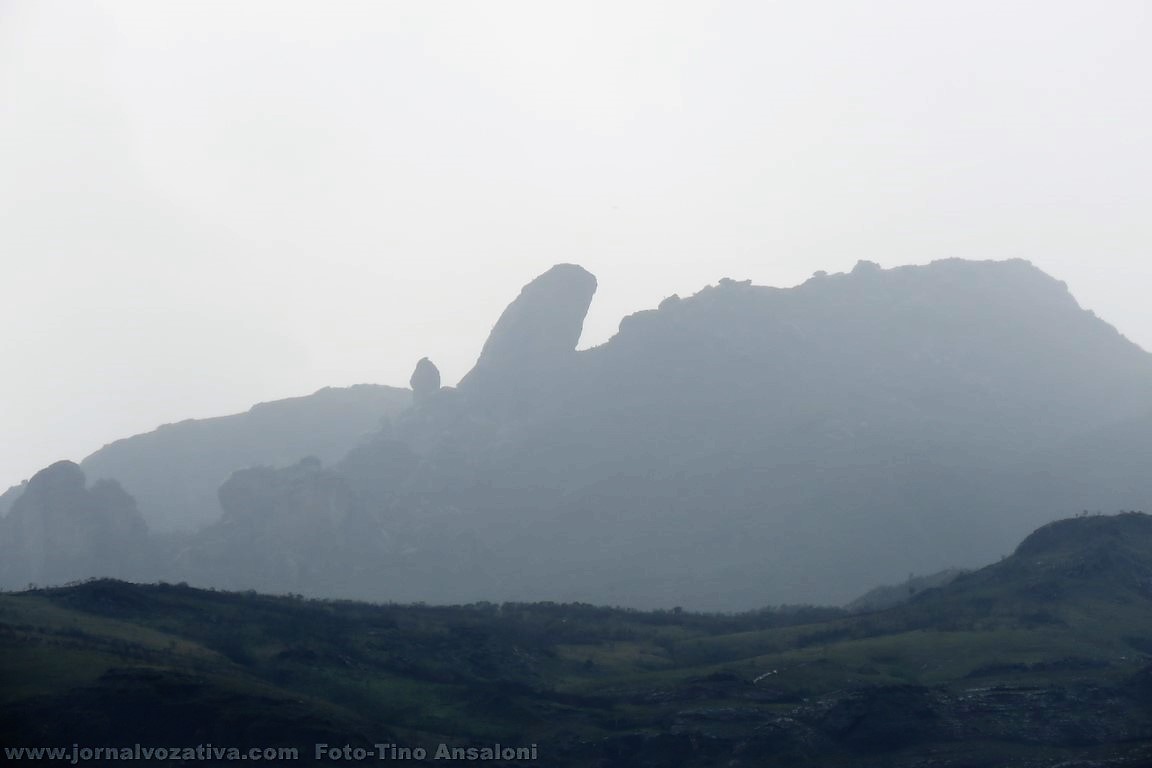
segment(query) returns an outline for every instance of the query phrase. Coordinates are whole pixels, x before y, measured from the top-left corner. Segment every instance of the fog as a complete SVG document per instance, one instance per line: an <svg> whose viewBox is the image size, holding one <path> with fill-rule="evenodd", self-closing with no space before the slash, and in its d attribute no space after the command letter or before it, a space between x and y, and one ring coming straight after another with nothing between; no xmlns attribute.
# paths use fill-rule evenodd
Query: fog
<svg viewBox="0 0 1152 768"><path fill-rule="evenodd" d="M1149 12L1146 2L796 3L408 3L404 4L67 2L0 1L0 356L0 487L19 481L57 458L80 458L111 440L171 421L243 410L253 403L361 381L404 385L417 358L432 356L451 385L471 367L490 328L517 288L556 262L580 262L600 280L581 345L607 341L623 316L728 277L783 287L869 259L887 267L942 258L1025 258L1068 284L1077 298L1146 349L1152 347L1152 323L1143 294L1152 282L1152 191Z"/></svg>

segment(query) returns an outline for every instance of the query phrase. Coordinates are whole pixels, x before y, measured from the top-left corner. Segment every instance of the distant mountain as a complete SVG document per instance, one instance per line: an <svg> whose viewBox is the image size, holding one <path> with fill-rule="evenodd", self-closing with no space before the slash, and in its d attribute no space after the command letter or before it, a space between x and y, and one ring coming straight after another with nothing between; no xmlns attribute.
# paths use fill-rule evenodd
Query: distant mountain
<svg viewBox="0 0 1152 768"><path fill-rule="evenodd" d="M108 444L82 461L80 467L93 479L110 478L117 480L136 500L150 528L157 532L191 530L216 520L221 514L216 490L236 470L254 466L287 466L312 455L328 463L341 457L355 445L358 439L379 429L382 421L409 406L411 395L407 389L367 384L344 388L324 388L311 395L258 404L245 413L206 419L190 419ZM1 514L20 493L18 485L4 496L9 499Z"/></svg>
<svg viewBox="0 0 1152 768"><path fill-rule="evenodd" d="M575 349L597 280L577 265L559 265L525 286L497 321L472 371L455 387L441 387L432 361L422 360L412 378L418 401L383 425L350 412L326 455L310 445L331 417L320 415L292 440L263 429L259 451L235 451L227 433L182 438L192 449L160 451L164 429L126 445L109 468L93 457L83 464L91 477L116 476L148 519L191 521L183 478L211 453L213 473L195 474L195 509L209 509L208 489L220 486L220 518L163 546L161 577L217 586L389 600L574 600L633 606L742 610L770 603L844 603L872 585L899 583L907 574L976 567L995 560L1040 524L1084 511L1152 508L1152 374L1152 357L1075 301L1065 285L1023 261L971 262L956 259L886 270L864 261L848 274L819 274L793 289L767 288L730 280L626 318L611 341L590 350Z"/></svg>
<svg viewBox="0 0 1152 768"><path fill-rule="evenodd" d="M78 745L221 745L295 750L300 765L330 765L334 755L315 755L316 743L365 750L376 760L381 742L433 756L438 748L536 748L535 759L547 766L698 768L777 765L801 768L939 768L1013 765L1034 768L1145 768L1152 763L1152 516L1127 514L1062 520L1035 531L1003 561L918 594L899 607L860 615L815 608L766 609L734 615L631 611L574 603L479 603L465 606L379 605L199 590L183 585L135 585L106 579L59 589L0 595L0 668L5 684L0 703L0 740L7 749ZM52 741L63 728L72 742Z"/></svg>
<svg viewBox="0 0 1152 768"><path fill-rule="evenodd" d="M1029 530L1056 517L1082 511L1152 508L1147 433L1129 429L1152 405L1152 357L1075 302L1065 286L1026 262L947 262L885 270L863 261L851 274L820 275L793 289L762 288L731 280L627 318L609 343L583 352L574 348L596 280L578 267L561 265L528 286L503 314L474 369L455 390L444 389L335 467L389 538L381 547L380 579L353 595L436 601L465 599L590 600L627 605L743 609L769 602L846 602L865 586L950 567L974 567L998 558Z"/></svg>

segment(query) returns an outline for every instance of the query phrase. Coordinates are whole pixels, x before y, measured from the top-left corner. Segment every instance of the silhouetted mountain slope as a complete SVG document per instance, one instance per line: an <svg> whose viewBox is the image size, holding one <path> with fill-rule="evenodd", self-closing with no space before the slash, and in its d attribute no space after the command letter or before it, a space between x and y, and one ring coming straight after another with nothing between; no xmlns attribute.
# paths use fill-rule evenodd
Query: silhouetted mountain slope
<svg viewBox="0 0 1152 768"><path fill-rule="evenodd" d="M588 600L612 604L739 610L771 602L844 602L871 586L950 567L971 568L993 561L1039 524L1085 510L1152 509L1152 428L1152 357L1075 302L1065 285L1025 262L945 261L887 270L863 261L849 274L816 276L794 289L767 288L730 280L623 319L618 335L599 347L577 352L576 342L597 281L581 267L560 264L525 287L494 326L475 367L455 388L443 387L430 360L416 366L419 401L358 443L353 436L371 430L385 407L373 405L370 419L351 406L335 417L307 398L309 418L269 419L256 429L256 414L171 427L109 447L84 463L92 476L119 476L147 518L188 520L187 504L214 509L204 497L234 471L258 463L282 468L242 472L224 487L228 514L197 532L162 543L163 577L221 586L398 600ZM244 425L258 441L232 435ZM322 463L296 463L310 453Z"/></svg>
<svg viewBox="0 0 1152 768"><path fill-rule="evenodd" d="M233 471L253 466L286 466L312 455L328 463L341 457L363 436L379 429L381 419L396 414L411 403L409 390L376 385L361 385L347 388L325 388L311 395L259 404L244 413L208 419L195 419L162 426L154 431L111 443L84 459L81 465L92 478L116 478L136 499L150 526L156 531L189 530L220 517L217 490Z"/></svg>
<svg viewBox="0 0 1152 768"><path fill-rule="evenodd" d="M872 589L845 605L846 610L854 612L863 612L885 610L906 602L924 590L938 588L947 585L966 572L959 569L947 569L923 576L910 575L906 581L900 584L882 585Z"/></svg>
<svg viewBox="0 0 1152 768"><path fill-rule="evenodd" d="M27 480L21 483L10 487L0 495L0 518L6 516L15 502L23 493L27 485Z"/></svg>
<svg viewBox="0 0 1152 768"><path fill-rule="evenodd" d="M1085 515L1049 523L1028 536L1011 555L982 569L957 576L942 587L919 591L904 603L865 623L877 632L943 629L951 631L1004 630L1053 627L1084 640L1106 638L1118 655L1135 649L1152 654L1152 635L1147 635L1152 601L1152 516L1132 511L1111 516Z"/></svg>
<svg viewBox="0 0 1152 768"><path fill-rule="evenodd" d="M1152 358L1101 321L1080 310L1064 286L1024 262L947 262L884 271L860 266L852 274L818 277L792 290L761 288L731 281L623 320L619 334L605 345L581 354L580 364L550 383L556 410L547 426L572 432L579 420L578 436L635 449L657 447L658 462L682 452L691 466L712 454L724 465L758 451L825 455L868 447L905 456L940 450L1020 449L1107 425L1148 410Z"/></svg>
<svg viewBox="0 0 1152 768"><path fill-rule="evenodd" d="M410 599L478 599L488 594L525 599L594 599L627 604L743 608L764 600L847 600L865 585L950 566L972 567L996 558L1029 530L1054 516L1089 509L1140 508L1152 500L1152 477L1131 456L1119 462L1106 445L1088 449L1080 440L1147 413L1152 387L1152 358L1076 303L1064 286L1025 262L948 262L886 270L862 262L851 274L818 276L794 289L762 288L730 281L625 319L617 336L598 348L576 353L565 334L562 355L522 356L505 370L481 360L484 377L467 376L457 391L403 425L396 438L421 445L421 469L396 487L404 504L424 504L426 534L410 542L413 559L391 594ZM521 328L572 327L570 308L586 300L588 281L578 270L547 274L548 292L571 299L514 305ZM421 553L441 553L459 539L470 541L469 577L452 589ZM486 348L512 345L516 334L501 322ZM356 473L369 478L383 465L358 459ZM450 510L474 510L458 520Z"/></svg>
<svg viewBox="0 0 1152 768"><path fill-rule="evenodd" d="M1018 613L1021 604L1049 604L1052 608L1074 612L1075 616L1058 617L1061 621L1077 622L1084 627L1103 617L1091 615L1093 608L1103 606L1111 614L1119 610L1146 611L1152 598L1152 516L1133 512L1109 516L1089 515L1049 523L1028 536L1008 559L958 578L946 590L922 599L926 602L953 604L980 602L979 613ZM1119 624L1111 623L1104 631L1114 631Z"/></svg>
<svg viewBox="0 0 1152 768"><path fill-rule="evenodd" d="M457 746L538 745L537 759L548 766L870 768L995 768L1145 768L1152 754L1152 517L1127 514L1060 521L1034 532L1004 560L886 611L853 616L833 609L767 609L735 615L627 611L584 604L479 603L465 606L377 605L197 590L184 585L143 586L103 580L60 589L0 595L0 740L8 747L53 745L65 728L69 744L200 743L298 748L301 765L331 764L315 758L316 742L368 748L383 741L434 753L440 743ZM227 492L252 500L258 497L236 486Z"/></svg>

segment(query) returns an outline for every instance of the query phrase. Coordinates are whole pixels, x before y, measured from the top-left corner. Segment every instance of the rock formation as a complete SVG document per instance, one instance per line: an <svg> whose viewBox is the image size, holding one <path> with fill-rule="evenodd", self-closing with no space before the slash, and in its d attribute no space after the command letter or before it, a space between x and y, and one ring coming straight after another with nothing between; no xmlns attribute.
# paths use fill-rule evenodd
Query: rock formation
<svg viewBox="0 0 1152 768"><path fill-rule="evenodd" d="M91 576L130 577L146 549L147 529L133 499L113 480L103 480L86 489L86 477L78 465L70 461L60 461L37 473L27 484L23 493L14 503L8 516L0 522L0 583L8 587L23 586L30 582L41 584L56 584Z"/></svg>
<svg viewBox="0 0 1152 768"><path fill-rule="evenodd" d="M362 582L379 574L379 558L389 553L389 535L380 516L384 504L377 500L369 510L359 503L347 476L323 467L319 460L311 456L288 468L253 467L235 472L219 489L219 502L224 514L219 522L200 533L196 546L181 554L178 577L221 586L252 588L271 591L298 590L309 593L348 593L348 582Z"/></svg>
<svg viewBox="0 0 1152 768"><path fill-rule="evenodd" d="M460 382L459 389L467 394L487 398L503 395L521 396L524 390L538 384L573 355L582 332L584 320L597 286L595 277L580 266L560 263L525 286L518 297L505 309L490 334L473 369Z"/></svg>
<svg viewBox="0 0 1152 768"><path fill-rule="evenodd" d="M331 532L346 521L351 501L347 486L342 477L323 469L320 461L310 456L292 467L281 469L258 467L236 471L219 489L220 504L223 511L222 522L228 525L262 527L267 526L279 533L298 533L305 527L309 536Z"/></svg>
<svg viewBox="0 0 1152 768"><path fill-rule="evenodd" d="M418 362L410 379L410 384L413 395L413 403L418 406L427 402L430 397L440 390L441 378L438 368L432 363L428 357L423 357Z"/></svg>

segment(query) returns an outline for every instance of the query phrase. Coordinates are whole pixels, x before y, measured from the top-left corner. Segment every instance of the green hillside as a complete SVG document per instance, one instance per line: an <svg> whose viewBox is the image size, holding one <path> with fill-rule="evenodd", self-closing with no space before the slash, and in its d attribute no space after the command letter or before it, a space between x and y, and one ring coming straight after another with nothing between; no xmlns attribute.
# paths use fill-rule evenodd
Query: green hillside
<svg viewBox="0 0 1152 768"><path fill-rule="evenodd" d="M1034 532L1009 558L885 611L853 616L835 609L785 608L731 615L631 611L576 604L375 605L199 590L179 585L135 585L108 580L0 596L0 742L16 746L160 744L297 747L306 766L317 743L367 748L385 742L433 751L442 743L460 748L537 745L539 766L1147 766L1152 758L1152 516L1132 514L1064 520Z"/></svg>

